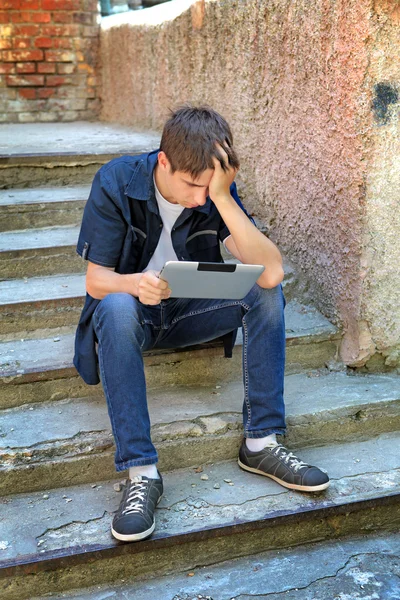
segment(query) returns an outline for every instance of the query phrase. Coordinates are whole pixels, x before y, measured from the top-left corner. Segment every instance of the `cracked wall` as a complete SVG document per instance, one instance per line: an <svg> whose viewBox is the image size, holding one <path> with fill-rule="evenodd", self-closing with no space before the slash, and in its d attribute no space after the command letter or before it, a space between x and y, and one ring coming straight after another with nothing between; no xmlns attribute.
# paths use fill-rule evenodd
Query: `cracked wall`
<svg viewBox="0 0 400 600"><path fill-rule="evenodd" d="M176 18L147 25L144 16L112 17L102 26L101 45L103 75L102 119L160 130L170 108L184 101L207 102L221 112L231 123L242 164L238 182L248 207L268 226L269 234L309 283L310 297L327 317L343 328L342 357L348 365L362 366L377 350L386 355L389 366L395 365L399 330L398 297L400 288L396 242L400 227L398 220L399 149L398 145L399 19L398 3L387 0L321 0L311 3L301 0L211 0L194 2L179 0Z"/></svg>

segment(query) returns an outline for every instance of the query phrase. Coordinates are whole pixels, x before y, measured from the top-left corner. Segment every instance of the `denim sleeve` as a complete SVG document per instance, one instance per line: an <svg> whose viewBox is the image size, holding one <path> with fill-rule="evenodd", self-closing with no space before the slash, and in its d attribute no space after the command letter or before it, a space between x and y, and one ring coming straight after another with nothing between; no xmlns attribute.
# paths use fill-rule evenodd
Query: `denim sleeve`
<svg viewBox="0 0 400 600"><path fill-rule="evenodd" d="M233 182L230 188L230 193L231 195L239 206L254 225L256 224L253 218L248 214L241 201L238 194L235 182ZM222 219L221 220L221 225L219 231L219 238L222 242L230 235L230 231Z"/></svg>
<svg viewBox="0 0 400 600"><path fill-rule="evenodd" d="M96 174L93 181L89 197L85 206L77 247L77 253L84 259L99 265L107 267L115 267L119 260L126 229L126 225L116 201L117 194L113 193L111 182L106 179L101 168Z"/></svg>

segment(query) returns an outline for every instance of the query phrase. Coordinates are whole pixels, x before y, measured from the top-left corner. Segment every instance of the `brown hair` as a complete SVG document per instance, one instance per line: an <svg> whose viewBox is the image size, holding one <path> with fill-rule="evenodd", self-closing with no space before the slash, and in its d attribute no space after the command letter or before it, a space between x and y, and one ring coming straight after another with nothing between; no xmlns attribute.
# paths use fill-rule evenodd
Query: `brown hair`
<svg viewBox="0 0 400 600"><path fill-rule="evenodd" d="M210 107L206 105L196 107L186 104L171 112L171 116L164 125L160 147L165 153L171 165L172 172L179 171L188 173L195 179L207 169L214 169L213 156L219 160L224 171L226 166L216 146L218 142L225 150L228 155L230 165L235 168L239 168L239 160L233 148L233 138L229 125L221 115Z"/></svg>

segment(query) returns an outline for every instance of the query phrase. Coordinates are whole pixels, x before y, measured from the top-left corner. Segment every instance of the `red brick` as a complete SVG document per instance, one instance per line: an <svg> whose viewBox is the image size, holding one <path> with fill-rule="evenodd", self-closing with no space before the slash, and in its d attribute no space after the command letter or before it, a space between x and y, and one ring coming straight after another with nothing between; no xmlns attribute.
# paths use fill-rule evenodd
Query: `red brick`
<svg viewBox="0 0 400 600"><path fill-rule="evenodd" d="M46 61L53 62L73 62L75 59L75 53L61 50L46 50L45 53L46 57Z"/></svg>
<svg viewBox="0 0 400 600"><path fill-rule="evenodd" d="M16 63L16 72L21 74L34 73L36 72L36 63L32 62L28 62L24 63Z"/></svg>
<svg viewBox="0 0 400 600"><path fill-rule="evenodd" d="M73 45L71 39L67 38L62 38L58 37L60 38L53 38L52 43L53 41L53 48L60 49L72 49Z"/></svg>
<svg viewBox="0 0 400 600"><path fill-rule="evenodd" d="M13 40L13 44L14 48L19 49L26 49L31 47L31 41L27 38L14 38Z"/></svg>
<svg viewBox="0 0 400 600"><path fill-rule="evenodd" d="M41 0L42 9L52 11L71 11L80 9L80 0Z"/></svg>
<svg viewBox="0 0 400 600"><path fill-rule="evenodd" d="M50 75L46 77L46 85L52 87L57 87L65 84L67 81L65 77L57 75Z"/></svg>
<svg viewBox="0 0 400 600"><path fill-rule="evenodd" d="M20 0L20 7L22 10L25 9L36 10L40 9L40 0Z"/></svg>
<svg viewBox="0 0 400 600"><path fill-rule="evenodd" d="M26 62L31 61L43 60L43 51L39 50L15 50L11 51L3 51L3 60L7 62L17 62L22 61Z"/></svg>
<svg viewBox="0 0 400 600"><path fill-rule="evenodd" d="M40 48L51 48L53 44L53 40L49 37L38 37L40 38L36 38L34 43L35 47Z"/></svg>
<svg viewBox="0 0 400 600"><path fill-rule="evenodd" d="M20 7L20 0L0 0L0 9L5 9L3 10L12 9L19 9Z"/></svg>
<svg viewBox="0 0 400 600"><path fill-rule="evenodd" d="M95 37L97 36L99 32L98 29L99 29L97 25L95 26L84 26L83 29L83 37Z"/></svg>
<svg viewBox="0 0 400 600"><path fill-rule="evenodd" d="M73 13L71 12L64 12L56 11L58 12L53 12L53 22L56 23L72 23L73 21Z"/></svg>
<svg viewBox="0 0 400 600"><path fill-rule="evenodd" d="M20 96L26 99L36 99L36 90L31 88L24 88L26 89L22 89L18 90Z"/></svg>
<svg viewBox="0 0 400 600"><path fill-rule="evenodd" d="M59 36L70 37L75 37L79 35L80 26L75 25L47 25L42 27L42 33L44 36L55 37Z"/></svg>
<svg viewBox="0 0 400 600"><path fill-rule="evenodd" d="M46 88L41 88L37 90L38 94L38 98L43 99L48 98L54 95L55 91L55 89L54 88L50 89Z"/></svg>
<svg viewBox="0 0 400 600"><path fill-rule="evenodd" d="M0 63L0 74L10 74L15 73L15 64L11 63Z"/></svg>
<svg viewBox="0 0 400 600"><path fill-rule="evenodd" d="M21 23L30 22L30 13L22 12L11 12L10 15L10 21L14 23Z"/></svg>
<svg viewBox="0 0 400 600"><path fill-rule="evenodd" d="M76 70L76 65L69 63L62 63L57 65L57 72L60 74L73 74Z"/></svg>
<svg viewBox="0 0 400 600"><path fill-rule="evenodd" d="M6 82L8 86L44 86L44 75L8 75L6 78Z"/></svg>
<svg viewBox="0 0 400 600"><path fill-rule="evenodd" d="M81 0L82 2L82 10L87 11L97 12L97 8L98 0Z"/></svg>
<svg viewBox="0 0 400 600"><path fill-rule="evenodd" d="M39 12L35 13L31 13L31 21L37 23L47 23L51 22L51 13Z"/></svg>
<svg viewBox="0 0 400 600"><path fill-rule="evenodd" d="M42 62L44 63L37 63L37 67L38 73L44 73L51 74L55 73L56 67L57 66L53 63L48 63Z"/></svg>
<svg viewBox="0 0 400 600"><path fill-rule="evenodd" d="M39 35L40 31L40 27L37 25L21 25L19 26L15 26L14 30L14 34L17 35L27 37L35 36Z"/></svg>
<svg viewBox="0 0 400 600"><path fill-rule="evenodd" d="M2 38L4 39L0 39L0 49L3 50L7 50L12 48L12 43L10 39L6 39Z"/></svg>
<svg viewBox="0 0 400 600"><path fill-rule="evenodd" d="M10 13L4 11L0 11L0 23L3 24L8 23L10 19Z"/></svg>
<svg viewBox="0 0 400 600"><path fill-rule="evenodd" d="M93 14L91 13L78 12L73 14L73 21L74 23L78 23L86 25L92 25L93 23Z"/></svg>

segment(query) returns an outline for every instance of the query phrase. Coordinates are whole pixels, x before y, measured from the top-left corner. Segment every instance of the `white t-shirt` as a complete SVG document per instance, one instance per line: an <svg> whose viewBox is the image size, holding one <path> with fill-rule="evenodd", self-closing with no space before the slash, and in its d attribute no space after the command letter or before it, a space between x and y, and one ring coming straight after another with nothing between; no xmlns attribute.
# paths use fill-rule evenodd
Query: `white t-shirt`
<svg viewBox="0 0 400 600"><path fill-rule="evenodd" d="M150 270L160 271L164 265L166 261L172 260L177 261L178 259L172 244L171 231L177 219L184 209L184 207L179 204L173 204L164 198L159 191L154 180L155 194L158 205L161 218L163 223L163 227L157 247L150 261L143 272Z"/></svg>

